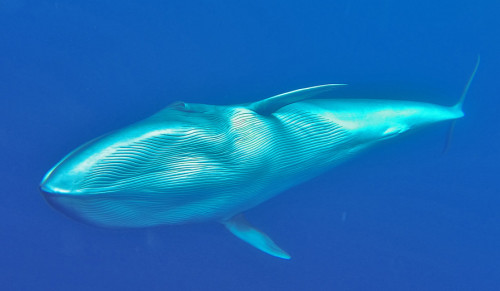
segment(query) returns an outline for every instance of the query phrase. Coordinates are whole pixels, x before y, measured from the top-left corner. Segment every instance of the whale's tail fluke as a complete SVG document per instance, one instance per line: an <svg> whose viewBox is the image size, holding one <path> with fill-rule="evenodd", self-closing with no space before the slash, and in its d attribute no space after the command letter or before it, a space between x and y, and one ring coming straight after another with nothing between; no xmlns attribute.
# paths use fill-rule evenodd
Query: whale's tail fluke
<svg viewBox="0 0 500 291"><path fill-rule="evenodd" d="M467 94L470 86L474 78L479 66L480 62L480 55L478 55L475 67L465 87L459 100L453 107L456 109L461 111L462 109L463 104Z"/></svg>
<svg viewBox="0 0 500 291"><path fill-rule="evenodd" d="M452 106L454 110L461 112L462 112L462 107L470 86L474 78L479 66L480 62L480 55L478 55L475 67L466 85L458 102L453 106ZM445 145L442 152L445 153L447 152L451 143L451 141L456 122L456 120L453 120L450 125L447 136L446 140Z"/></svg>

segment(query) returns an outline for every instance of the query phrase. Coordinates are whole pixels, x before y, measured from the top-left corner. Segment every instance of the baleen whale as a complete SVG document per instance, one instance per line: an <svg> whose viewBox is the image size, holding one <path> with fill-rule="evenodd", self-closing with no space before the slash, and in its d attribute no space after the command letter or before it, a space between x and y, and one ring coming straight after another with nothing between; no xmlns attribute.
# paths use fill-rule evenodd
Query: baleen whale
<svg viewBox="0 0 500 291"><path fill-rule="evenodd" d="M216 221L221 223L237 237L264 252L279 258L289 259L290 255L275 244L271 238L250 224L244 217L243 213L293 186L313 178L378 143L431 124L463 117L462 104L479 64L479 59L460 99L455 105L450 107L414 101L367 99L324 99L317 96L338 90L344 84L329 84L296 90L251 103L222 106L176 102L148 118L85 143L58 162L45 176L40 185L43 195L50 205L74 219L102 227L128 228Z"/></svg>

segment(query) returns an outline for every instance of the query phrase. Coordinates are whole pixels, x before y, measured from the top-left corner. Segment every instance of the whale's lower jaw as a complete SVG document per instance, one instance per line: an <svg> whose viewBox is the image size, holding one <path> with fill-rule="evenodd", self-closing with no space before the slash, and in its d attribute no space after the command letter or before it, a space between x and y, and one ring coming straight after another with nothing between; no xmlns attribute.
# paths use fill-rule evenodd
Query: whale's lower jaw
<svg viewBox="0 0 500 291"><path fill-rule="evenodd" d="M153 203L146 199L129 198L117 195L70 195L47 193L42 190L43 195L48 203L54 208L72 219L91 225L99 227L112 228L141 228L177 224L194 223L214 220L213 214L206 212L203 207L198 208L194 207L187 209L182 207L178 208L164 207L163 203Z"/></svg>

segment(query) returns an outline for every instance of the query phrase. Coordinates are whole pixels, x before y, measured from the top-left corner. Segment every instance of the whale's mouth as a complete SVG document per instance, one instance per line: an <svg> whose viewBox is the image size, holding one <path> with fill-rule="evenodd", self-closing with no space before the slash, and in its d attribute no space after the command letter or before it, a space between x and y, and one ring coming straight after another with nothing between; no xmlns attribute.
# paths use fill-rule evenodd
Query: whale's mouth
<svg viewBox="0 0 500 291"><path fill-rule="evenodd" d="M59 192L51 188L46 186L45 184L41 184L39 187L40 191L42 195L49 205L56 209L57 210L66 213L67 211L62 200L66 200L64 199L71 195L69 195L63 191L64 192Z"/></svg>
<svg viewBox="0 0 500 291"><path fill-rule="evenodd" d="M39 188L42 195L46 201L50 206L56 210L61 212L68 216L70 216L66 207L64 207L65 203L64 204L62 200L68 195L64 195L63 193L59 193L42 183Z"/></svg>
<svg viewBox="0 0 500 291"><path fill-rule="evenodd" d="M46 201L52 208L68 217L72 219L83 223L89 225L100 227L103 227L94 221L90 220L80 211L79 212L80 205L84 199L86 198L80 195L72 195L69 193L60 193L42 184L39 188L43 196Z"/></svg>

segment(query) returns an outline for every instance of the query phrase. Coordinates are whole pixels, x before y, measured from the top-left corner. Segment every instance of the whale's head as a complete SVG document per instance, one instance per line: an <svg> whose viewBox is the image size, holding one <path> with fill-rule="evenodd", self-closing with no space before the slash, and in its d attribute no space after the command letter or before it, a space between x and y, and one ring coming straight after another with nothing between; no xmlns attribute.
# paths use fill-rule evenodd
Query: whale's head
<svg viewBox="0 0 500 291"><path fill-rule="evenodd" d="M42 180L40 188L47 201L57 209L74 218L78 218L96 224L121 224L117 219L127 213L131 215L125 224L149 225L155 223L146 210L163 207L163 212L174 206L188 203L187 199L196 199L188 193L201 193L209 187L211 172L205 169L218 166L210 163L214 160L214 155L218 155L228 149L225 137L222 133L225 129L221 127L217 115L204 112L189 112L175 108L169 108L145 120L87 142L66 156L49 171Z"/></svg>
<svg viewBox="0 0 500 291"><path fill-rule="evenodd" d="M75 195L111 193L126 189L139 188L144 185L137 184L137 181L151 175L155 176L164 171L168 171L177 153L180 142L188 134L189 129L185 126L170 122L163 124L137 124L102 136L88 142L74 150L54 166L44 177L40 186L44 192L49 193L67 195ZM197 131L193 127L192 132Z"/></svg>

